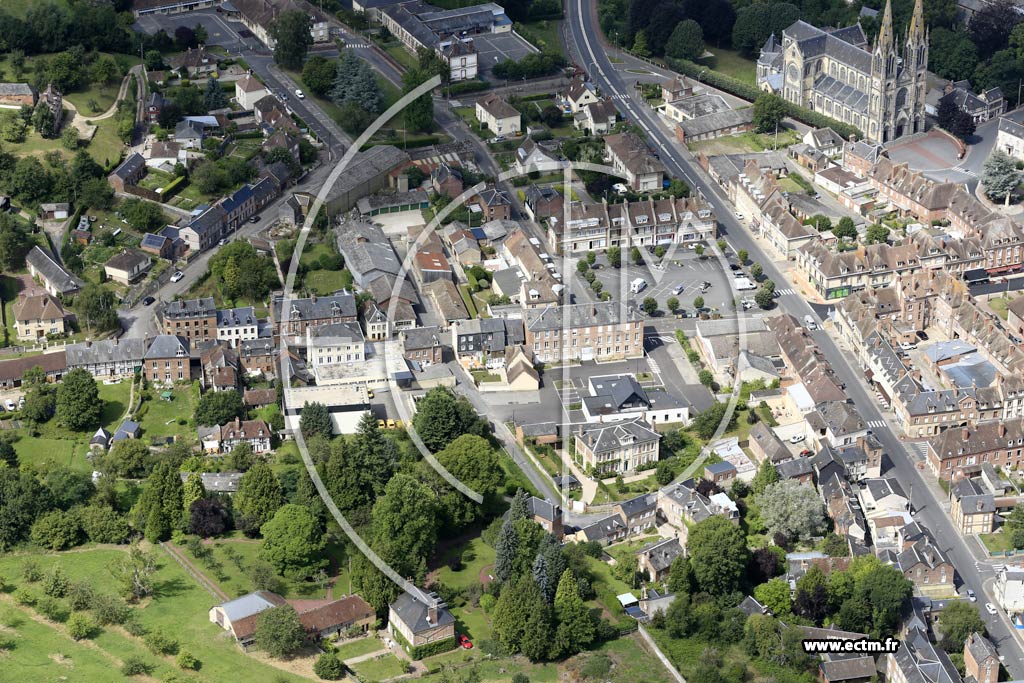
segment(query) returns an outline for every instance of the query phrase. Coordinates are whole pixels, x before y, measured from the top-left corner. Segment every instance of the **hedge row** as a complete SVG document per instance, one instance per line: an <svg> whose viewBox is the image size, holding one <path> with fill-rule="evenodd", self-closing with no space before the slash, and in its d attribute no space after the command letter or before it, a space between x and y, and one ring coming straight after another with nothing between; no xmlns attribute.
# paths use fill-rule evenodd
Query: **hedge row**
<svg viewBox="0 0 1024 683"><path fill-rule="evenodd" d="M482 91L490 88L490 84L485 81L478 79L472 79L453 83L448 88L449 94L454 95Z"/></svg>
<svg viewBox="0 0 1024 683"><path fill-rule="evenodd" d="M184 174L176 178L163 189L161 195L164 202L171 198L184 188L188 183L188 179Z"/></svg>
<svg viewBox="0 0 1024 683"><path fill-rule="evenodd" d="M762 93L757 87L699 65L687 60L665 57L664 62L672 69L719 89L751 102L755 101ZM854 135L862 139L862 133L854 126L844 123L825 115L784 100L786 115L815 128L830 127L842 137L848 139Z"/></svg>
<svg viewBox="0 0 1024 683"><path fill-rule="evenodd" d="M455 638L448 638L437 641L416 647L412 647L404 636L396 630L389 633L409 655L412 660L419 660L456 649L457 645Z"/></svg>

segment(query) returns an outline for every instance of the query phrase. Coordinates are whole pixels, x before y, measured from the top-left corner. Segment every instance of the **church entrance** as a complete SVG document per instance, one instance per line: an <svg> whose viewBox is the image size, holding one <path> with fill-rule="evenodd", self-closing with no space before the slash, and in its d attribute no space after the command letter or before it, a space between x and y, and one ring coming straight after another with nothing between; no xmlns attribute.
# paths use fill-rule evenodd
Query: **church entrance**
<svg viewBox="0 0 1024 683"><path fill-rule="evenodd" d="M896 127L895 138L899 138L903 136L904 132L904 125L901 121Z"/></svg>

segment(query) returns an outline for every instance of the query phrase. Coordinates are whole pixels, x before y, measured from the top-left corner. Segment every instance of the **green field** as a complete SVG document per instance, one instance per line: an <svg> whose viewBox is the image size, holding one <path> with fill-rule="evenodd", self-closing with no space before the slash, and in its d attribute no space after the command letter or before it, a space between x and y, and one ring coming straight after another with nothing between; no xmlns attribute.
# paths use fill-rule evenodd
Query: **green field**
<svg viewBox="0 0 1024 683"><path fill-rule="evenodd" d="M16 633L16 646L9 656L4 656L4 677L27 683L49 683L53 681L124 681L118 667L128 655L138 656L155 667L150 680L168 680L173 673L181 675L171 658L158 658L148 651L141 640L115 627L101 628L93 639L76 643L57 625L32 622L32 612L14 606L5 596L0 603L1 620ZM303 680L264 664L242 652L228 635L208 619L208 609L218 601L202 589L163 550L155 549L159 569L154 576L155 595L132 609L139 622L148 630L160 629L177 640L180 648L193 654L201 663L200 671L188 673L189 681L214 683L230 680L244 680L256 683ZM122 555L123 549L87 548L73 553L35 554L45 570L58 560L71 579L87 581L98 591L112 592L114 588L109 579L108 566ZM19 574L25 555L10 554L0 557L0 573L8 583L40 593L39 585L24 584Z"/></svg>
<svg viewBox="0 0 1024 683"><path fill-rule="evenodd" d="M319 270L315 270L306 273L303 279L304 287L317 295L326 296L343 289L351 289L353 280L351 274L346 270L339 271Z"/></svg>
<svg viewBox="0 0 1024 683"><path fill-rule="evenodd" d="M4 0L3 5L3 9L14 16L20 17L24 17L30 8L39 4L38 0ZM61 6L67 8L68 4L67 0L49 0L48 4Z"/></svg>
<svg viewBox="0 0 1024 683"><path fill-rule="evenodd" d="M756 62L740 55L737 51L720 48L712 48L713 56L699 62L714 70L755 86L756 84Z"/></svg>
<svg viewBox="0 0 1024 683"><path fill-rule="evenodd" d="M381 657L367 660L352 665L352 669L364 680L369 681L380 681L407 673L406 672L405 664L393 654L386 654Z"/></svg>
<svg viewBox="0 0 1024 683"><path fill-rule="evenodd" d="M522 36L532 43L542 51L565 55L561 39L561 32L562 20L541 20L532 22L526 22L521 25L520 30Z"/></svg>
<svg viewBox="0 0 1024 683"><path fill-rule="evenodd" d="M339 659L344 660L379 651L386 647L382 641L375 637L371 636L367 636L344 643L336 648L336 653Z"/></svg>
<svg viewBox="0 0 1024 683"><path fill-rule="evenodd" d="M139 420L144 438L175 436L176 437L193 438L197 435L194 426L189 418L195 411L190 385L184 384L171 387L172 399L168 401L160 398L161 391L151 390L152 398L145 400L139 412L142 416Z"/></svg>

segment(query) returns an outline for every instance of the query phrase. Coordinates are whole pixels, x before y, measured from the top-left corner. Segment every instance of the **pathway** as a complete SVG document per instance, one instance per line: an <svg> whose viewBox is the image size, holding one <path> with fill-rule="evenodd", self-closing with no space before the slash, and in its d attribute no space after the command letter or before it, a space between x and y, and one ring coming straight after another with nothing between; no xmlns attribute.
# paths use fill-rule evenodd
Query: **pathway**
<svg viewBox="0 0 1024 683"><path fill-rule="evenodd" d="M231 599L216 583L212 581L186 557L182 551L171 542L161 542L160 546L174 559L183 567L188 574L198 582L200 586L208 592L214 597L225 602Z"/></svg>
<svg viewBox="0 0 1024 683"><path fill-rule="evenodd" d="M387 647L382 644L382 649L361 655L356 656L345 660L343 662L346 666L351 667L351 665L376 658L391 652Z"/></svg>

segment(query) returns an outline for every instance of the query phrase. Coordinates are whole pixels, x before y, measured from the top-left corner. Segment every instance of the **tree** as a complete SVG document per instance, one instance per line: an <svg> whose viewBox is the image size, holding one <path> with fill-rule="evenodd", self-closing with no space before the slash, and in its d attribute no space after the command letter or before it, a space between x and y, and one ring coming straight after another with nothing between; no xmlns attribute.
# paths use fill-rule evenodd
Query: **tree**
<svg viewBox="0 0 1024 683"><path fill-rule="evenodd" d="M335 75L335 63L319 55L314 55L305 62L302 73L302 80L305 86L313 93L320 96L326 95L332 86Z"/></svg>
<svg viewBox="0 0 1024 683"><path fill-rule="evenodd" d="M41 137L48 139L56 138L58 126L54 114L46 103L41 101L36 107L34 111L31 119L34 130L39 133Z"/></svg>
<svg viewBox="0 0 1024 683"><path fill-rule="evenodd" d="M60 135L62 148L63 146L65 150L73 151L79 147L80 141L79 135L77 129L72 126L69 126L64 129Z"/></svg>
<svg viewBox="0 0 1024 683"><path fill-rule="evenodd" d="M308 439L316 435L320 435L328 439L332 438L333 432L333 424L327 407L323 404L315 402L313 403L305 403L301 410L300 425L300 429L304 437Z"/></svg>
<svg viewBox="0 0 1024 683"><path fill-rule="evenodd" d="M119 327L119 322L117 317L115 296L111 290L95 283L88 283L77 296L75 301L80 320L85 322L86 329L90 332L101 332L115 329Z"/></svg>
<svg viewBox="0 0 1024 683"><path fill-rule="evenodd" d="M768 458L761 462L757 473L751 483L751 487L755 494L760 494L764 492L767 487L778 482L780 478L775 467Z"/></svg>
<svg viewBox="0 0 1024 683"><path fill-rule="evenodd" d="M0 139L13 143L20 143L24 141L28 126L27 122L15 111L9 111L0 112Z"/></svg>
<svg viewBox="0 0 1024 683"><path fill-rule="evenodd" d="M632 50L635 55L642 57L650 57L651 55L646 36L645 31L640 31L636 33Z"/></svg>
<svg viewBox="0 0 1024 683"><path fill-rule="evenodd" d="M371 116L381 112L383 103L379 86L370 67L351 51L346 51L335 64L335 70L328 97L343 109L350 104L362 113L361 132L370 122Z"/></svg>
<svg viewBox="0 0 1024 683"><path fill-rule="evenodd" d="M641 250L637 247L633 246L630 250L630 260L636 265L641 265L643 262L643 256Z"/></svg>
<svg viewBox="0 0 1024 683"><path fill-rule="evenodd" d="M496 557L495 562L495 576L499 581L506 582L512 578L516 559L518 555L518 537L516 533L514 520L510 517L502 525L495 546Z"/></svg>
<svg viewBox="0 0 1024 683"><path fill-rule="evenodd" d="M972 15L968 24L968 30L973 43L977 47L981 57L986 58L991 56L1008 45L1011 32L1020 21L1020 16L1016 12L1013 3L1008 0L998 0L987 4Z"/></svg>
<svg viewBox="0 0 1024 683"><path fill-rule="evenodd" d="M714 435L722 423L728 409L727 404L715 400L707 409L696 415L691 424L694 430L703 439L709 439ZM725 429L730 429L736 424L736 411L732 411L728 424L725 425Z"/></svg>
<svg viewBox="0 0 1024 683"><path fill-rule="evenodd" d="M148 467L148 463L150 452L148 447L143 441L134 439L125 439L115 443L110 450L102 459L100 465L100 470L106 475L114 477L140 478L144 476Z"/></svg>
<svg viewBox="0 0 1024 683"><path fill-rule="evenodd" d="M960 601L952 601L940 614L939 621L943 636L940 646L948 652L962 652L966 639L976 632L985 635L985 624L974 605L968 602Z"/></svg>
<svg viewBox="0 0 1024 683"><path fill-rule="evenodd" d="M755 262L751 265L750 270L752 276L756 281L761 279L763 272L763 268L760 263Z"/></svg>
<svg viewBox="0 0 1024 683"><path fill-rule="evenodd" d="M154 544L168 539L173 531L182 527L183 511L182 499L183 493L183 485L176 467L165 460L157 463L147 480L138 504L137 514L140 521L139 527L144 527L147 540Z"/></svg>
<svg viewBox="0 0 1024 683"><path fill-rule="evenodd" d="M949 132L961 140L965 141L974 134L976 127L973 117L968 113L964 111L958 111Z"/></svg>
<svg viewBox="0 0 1024 683"><path fill-rule="evenodd" d="M928 60L928 68L942 78L955 81L971 78L979 62L978 48L973 44L967 32L961 30L955 31L942 27L936 27L931 30ZM940 118L940 126L945 128Z"/></svg>
<svg viewBox="0 0 1024 683"><path fill-rule="evenodd" d="M594 619L581 597L577 580L572 570L567 568L561 575L554 599L554 608L557 624L554 640L553 654L561 658L585 649L595 640L596 631Z"/></svg>
<svg viewBox="0 0 1024 683"><path fill-rule="evenodd" d="M94 178L86 181L81 186L78 196L79 204L85 207L101 210L112 208L114 195L113 189L105 179Z"/></svg>
<svg viewBox="0 0 1024 683"><path fill-rule="evenodd" d="M244 472L251 468L255 460L253 451L251 445L247 442L241 442L233 447L225 459L225 464L229 469L237 471Z"/></svg>
<svg viewBox="0 0 1024 683"><path fill-rule="evenodd" d="M818 533L824 525L825 519L823 505L815 491L795 480L785 480L768 485L755 499L760 511L762 519L771 534L781 533L790 538L798 538L802 540Z"/></svg>
<svg viewBox="0 0 1024 683"><path fill-rule="evenodd" d="M666 299L666 309L672 313L675 313L679 308L679 301L677 297L673 296Z"/></svg>
<svg viewBox="0 0 1024 683"><path fill-rule="evenodd" d="M689 558L684 555L678 555L672 562L670 568L667 586L670 593L679 594L690 594L693 589L694 583L693 574Z"/></svg>
<svg viewBox="0 0 1024 683"><path fill-rule="evenodd" d="M81 368L74 368L64 375L62 381L58 387L56 403L56 415L62 424L73 431L80 431L94 427L99 421L103 406L95 380L89 372Z"/></svg>
<svg viewBox="0 0 1024 683"><path fill-rule="evenodd" d="M272 519L263 525L260 530L264 540L259 552L259 556L274 566L278 573L287 578L296 579L306 579L318 568L326 565L326 560L321 557L325 544L320 524L306 508L292 504L286 504L277 510Z"/></svg>
<svg viewBox="0 0 1024 683"><path fill-rule="evenodd" d="M203 498L193 502L189 510L188 532L204 538L215 537L226 532L230 527L230 515L222 502L216 499Z"/></svg>
<svg viewBox="0 0 1024 683"><path fill-rule="evenodd" d="M994 201L1005 201L1008 206L1011 196L1020 182L1021 176L1013 160L1003 151L996 149L985 163L983 167L982 184L987 196Z"/></svg>
<svg viewBox="0 0 1024 683"><path fill-rule="evenodd" d="M641 307L644 312L649 316L653 316L657 311L658 307L656 299L652 297L645 297L642 302Z"/></svg>
<svg viewBox="0 0 1024 683"><path fill-rule="evenodd" d="M344 677L345 671L345 667L337 656L332 652L325 652L319 656L314 664L313 669L314 673L320 678L326 680L339 680Z"/></svg>
<svg viewBox="0 0 1024 683"><path fill-rule="evenodd" d="M218 80L212 77L207 79L206 89L204 95L204 101L208 110L222 109L228 105L228 100Z"/></svg>
<svg viewBox="0 0 1024 683"><path fill-rule="evenodd" d="M616 268L621 268L621 247L613 246L607 249L606 256L609 266Z"/></svg>
<svg viewBox="0 0 1024 683"><path fill-rule="evenodd" d="M130 226L141 232L154 232L166 226L167 220L159 205L151 202L138 199L129 199L122 204L121 209L122 214Z"/></svg>
<svg viewBox="0 0 1024 683"><path fill-rule="evenodd" d="M426 92L407 105L404 111L405 128L416 131L425 132L432 130L434 120L433 99L430 92ZM403 93L410 93L434 75L419 67L415 67L406 71L403 77Z"/></svg>
<svg viewBox="0 0 1024 683"><path fill-rule="evenodd" d="M699 370L698 376L699 382L703 385L707 387L711 387L714 383L714 376L711 371L706 369Z"/></svg>
<svg viewBox="0 0 1024 683"><path fill-rule="evenodd" d="M774 292L775 294L774 284L767 280L757 291L755 294L755 303L761 308L765 310L771 308L774 304Z"/></svg>
<svg viewBox="0 0 1024 683"><path fill-rule="evenodd" d="M688 543L688 549L693 572L699 587L714 596L723 596L737 589L747 563L747 549L743 531L724 518L716 515L697 523L691 528Z"/></svg>
<svg viewBox="0 0 1024 683"><path fill-rule="evenodd" d="M519 652L526 637L531 615L539 613L545 615L550 608L545 604L537 586L529 576L522 576L512 582L504 584L493 612L493 634L507 652L512 653Z"/></svg>
<svg viewBox="0 0 1024 683"><path fill-rule="evenodd" d="M695 61L704 54L704 36L700 24L692 19L687 19L676 24L665 47L665 54L670 57Z"/></svg>
<svg viewBox="0 0 1024 683"><path fill-rule="evenodd" d="M461 434L472 434L485 437L489 431L487 422L481 419L465 398L456 398L447 388L439 387L428 392L418 404L418 410L413 419L413 425L420 438L429 450L436 452L442 449Z"/></svg>
<svg viewBox="0 0 1024 683"><path fill-rule="evenodd" d="M453 441L436 455L438 462L459 481L486 498L494 495L505 478L495 451L487 440L482 437L470 434L464 434ZM478 519L482 513L479 506L460 492L446 486L441 492L441 507L453 526L458 527L465 527ZM379 484L383 487L390 475L388 473ZM372 428L376 429L375 421Z"/></svg>
<svg viewBox="0 0 1024 683"><path fill-rule="evenodd" d="M786 104L782 98L772 93L762 93L755 101L753 107L753 120L757 132L764 133L774 132L786 115Z"/></svg>
<svg viewBox="0 0 1024 683"><path fill-rule="evenodd" d="M131 533L131 529L126 518L112 508L95 506L80 508L80 518L83 530L89 540L95 543L112 543L117 544L125 542Z"/></svg>
<svg viewBox="0 0 1024 683"><path fill-rule="evenodd" d="M755 598L777 616L788 614L791 610L791 599L789 586L786 580L782 578L775 578L756 587L754 593Z"/></svg>
<svg viewBox="0 0 1024 683"><path fill-rule="evenodd" d="M153 584L152 577L156 570L156 559L152 552L144 550L137 544L132 546L127 553L120 556L109 565L108 569L114 579L120 586L124 595L135 601L152 594L153 590Z"/></svg>
<svg viewBox="0 0 1024 683"><path fill-rule="evenodd" d="M310 15L302 11L293 10L282 12L270 26L270 35L276 42L274 50L274 59L276 63L288 69L297 70L301 68L312 41L311 27L312 21Z"/></svg>
<svg viewBox="0 0 1024 683"><path fill-rule="evenodd" d="M266 652L271 656L279 659L289 657L295 653L302 647L305 637L305 632L294 607L288 604L277 606L258 613L255 634L255 639L258 647Z"/></svg>
<svg viewBox="0 0 1024 683"><path fill-rule="evenodd" d="M699 258L703 258L705 248L703 244L698 243L694 247L694 252Z"/></svg>
<svg viewBox="0 0 1024 683"><path fill-rule="evenodd" d="M234 390L226 391L213 391L205 393L201 398L195 412L195 419L197 424L207 426L217 426L226 424L246 415L246 410L240 394Z"/></svg>
<svg viewBox="0 0 1024 683"><path fill-rule="evenodd" d="M580 275L583 276L590 270L590 266L585 260L581 260L577 262L577 270Z"/></svg>
<svg viewBox="0 0 1024 683"><path fill-rule="evenodd" d="M801 16L800 8L795 5L784 3L758 4L742 7L736 11L735 21L732 25L732 46L746 55L754 55L772 33L778 35ZM709 33L709 23L702 22L705 33Z"/></svg>
<svg viewBox="0 0 1024 683"><path fill-rule="evenodd" d="M890 231L888 227L883 224L877 223L868 227L866 231L865 240L867 244L883 243L887 241Z"/></svg>
<svg viewBox="0 0 1024 683"><path fill-rule="evenodd" d="M52 510L41 517L32 525L31 534L31 539L34 544L54 551L65 550L82 542L82 534L80 520L77 513L58 510Z"/></svg>
<svg viewBox="0 0 1024 683"><path fill-rule="evenodd" d="M423 565L434 548L439 528L437 497L433 491L414 477L407 474L398 473L388 482L381 497L375 502L372 512L374 549L402 575L411 575Z"/></svg>
<svg viewBox="0 0 1024 683"><path fill-rule="evenodd" d="M40 424L44 423L53 417L56 407L56 392L50 386L38 386L29 389L25 396L25 403L21 411L23 417L27 420Z"/></svg>
<svg viewBox="0 0 1024 683"><path fill-rule="evenodd" d="M206 493L200 473L196 472L192 472L183 484L182 495L183 518L185 521L186 528L190 523L192 505L197 501L206 497ZM238 450L238 445L233 450Z"/></svg>
<svg viewBox="0 0 1024 683"><path fill-rule="evenodd" d="M693 305L695 309L700 310L704 308L705 302L702 296L697 295L693 301Z"/></svg>
<svg viewBox="0 0 1024 683"><path fill-rule="evenodd" d="M266 523L272 519L283 499L280 484L273 472L267 464L260 462L242 476L236 496L235 509L246 518L249 529L261 529Z"/></svg>
<svg viewBox="0 0 1024 683"><path fill-rule="evenodd" d="M4 463L8 469L17 469L18 465L18 457L11 443L7 441L0 441L0 462Z"/></svg>
<svg viewBox="0 0 1024 683"><path fill-rule="evenodd" d="M852 218L844 215L832 229L833 234L840 239L853 239L857 237L857 230Z"/></svg>

